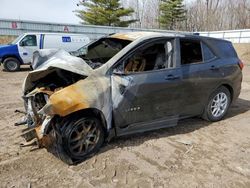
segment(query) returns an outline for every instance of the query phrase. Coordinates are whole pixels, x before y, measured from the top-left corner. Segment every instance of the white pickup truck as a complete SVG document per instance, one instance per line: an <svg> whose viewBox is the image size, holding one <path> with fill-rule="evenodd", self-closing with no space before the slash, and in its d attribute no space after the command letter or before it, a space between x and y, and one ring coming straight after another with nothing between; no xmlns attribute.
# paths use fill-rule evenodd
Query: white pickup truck
<svg viewBox="0 0 250 188"><path fill-rule="evenodd" d="M5 70L13 72L13 71L17 71L20 69L20 65L26 64L30 64L32 60L33 52L40 49L50 49L54 48L59 49L63 49L69 52L74 51L78 49L91 41L86 35L79 34L63 33L24 33L15 39L11 44L5 45L0 45L0 64L3 64Z"/></svg>

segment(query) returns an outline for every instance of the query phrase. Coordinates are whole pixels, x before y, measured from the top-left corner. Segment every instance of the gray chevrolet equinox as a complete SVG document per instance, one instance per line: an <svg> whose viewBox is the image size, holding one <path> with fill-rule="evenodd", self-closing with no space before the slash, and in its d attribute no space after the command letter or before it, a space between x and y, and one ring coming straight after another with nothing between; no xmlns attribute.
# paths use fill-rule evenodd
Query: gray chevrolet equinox
<svg viewBox="0 0 250 188"><path fill-rule="evenodd" d="M35 70L29 73L23 84L23 96L25 103L26 113L25 120L16 124L25 124L29 127L24 131L23 136L26 140L23 146L30 145L35 142L40 147L45 147L68 164L74 164L85 159L85 158L98 151L104 141L119 136L177 125L179 120L185 118L199 116L208 121L219 121L225 116L231 103L235 101L239 95L241 88L243 64L238 57L231 42L223 40L193 35L145 32L138 32L134 33L117 33L97 40L71 54L61 50L42 50L37 52L34 57Z"/></svg>

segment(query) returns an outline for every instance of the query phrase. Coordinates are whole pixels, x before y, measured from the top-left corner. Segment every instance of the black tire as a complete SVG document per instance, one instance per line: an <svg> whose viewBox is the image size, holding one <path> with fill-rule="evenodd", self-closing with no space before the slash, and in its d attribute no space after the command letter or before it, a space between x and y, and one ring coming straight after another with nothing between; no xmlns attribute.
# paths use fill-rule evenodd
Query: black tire
<svg viewBox="0 0 250 188"><path fill-rule="evenodd" d="M19 60L15 58L9 57L10 58L6 58L3 62L4 69L10 72L19 71L20 69L20 64Z"/></svg>
<svg viewBox="0 0 250 188"><path fill-rule="evenodd" d="M87 117L73 116L62 121L62 124L58 125L56 129L52 129L49 134L51 142L51 146L47 149L61 159L61 160L70 165L78 163L89 157L98 151L102 145L104 141L104 132L103 128L99 119L94 117ZM76 131L84 133L77 136ZM91 136L91 134L95 135L97 136ZM79 146L76 145L79 144ZM87 143L88 140L88 145Z"/></svg>
<svg viewBox="0 0 250 188"><path fill-rule="evenodd" d="M222 86L221 86L213 92L210 96L207 104L205 108L203 113L202 118L208 121L214 122L217 121L221 120L226 114L231 103L231 96L230 92L226 87ZM222 102L219 102L220 100ZM218 102L216 102L217 100Z"/></svg>

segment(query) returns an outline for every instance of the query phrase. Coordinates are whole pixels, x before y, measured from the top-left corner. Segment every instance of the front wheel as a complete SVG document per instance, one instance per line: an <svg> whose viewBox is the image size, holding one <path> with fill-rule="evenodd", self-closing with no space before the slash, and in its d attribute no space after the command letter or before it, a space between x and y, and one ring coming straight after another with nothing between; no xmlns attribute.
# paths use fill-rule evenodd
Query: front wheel
<svg viewBox="0 0 250 188"><path fill-rule="evenodd" d="M211 121L213 122L221 120L225 115L227 112L231 102L231 95L229 91L226 87L223 86L219 88L211 94L207 105L206 106L204 112L202 116L205 120Z"/></svg>
<svg viewBox="0 0 250 188"><path fill-rule="evenodd" d="M17 58L8 57L10 58L6 58L3 63L4 69L10 72L12 72L20 70L20 64L19 60L15 59Z"/></svg>
<svg viewBox="0 0 250 188"><path fill-rule="evenodd" d="M54 140L53 147L56 151L51 152L53 153L55 152L60 159L69 164L74 164L83 161L84 159L97 152L103 143L104 141L104 132L103 127L100 122L98 118L94 117L84 117L74 116L66 119L60 126L59 124L60 130L55 134L54 130L52 130L51 134L54 134Z"/></svg>

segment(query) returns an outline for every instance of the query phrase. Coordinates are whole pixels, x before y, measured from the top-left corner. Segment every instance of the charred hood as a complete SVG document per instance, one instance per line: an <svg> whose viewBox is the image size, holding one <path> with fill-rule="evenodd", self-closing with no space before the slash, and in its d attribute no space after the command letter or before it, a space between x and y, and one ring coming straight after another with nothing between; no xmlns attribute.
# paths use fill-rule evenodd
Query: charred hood
<svg viewBox="0 0 250 188"><path fill-rule="evenodd" d="M39 50L34 53L33 66L35 70L29 73L24 82L23 88L23 92L26 93L36 87L50 86L55 85L52 87L63 87L71 84L79 80L87 77L91 74L93 70L85 61L80 58L72 56L67 52L63 50L49 49Z"/></svg>

